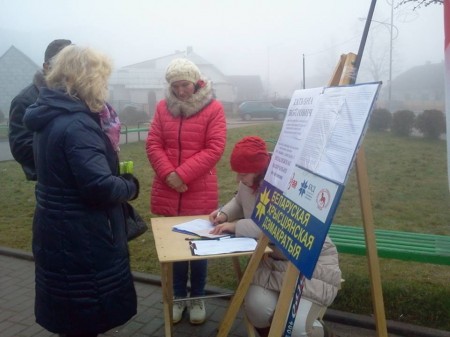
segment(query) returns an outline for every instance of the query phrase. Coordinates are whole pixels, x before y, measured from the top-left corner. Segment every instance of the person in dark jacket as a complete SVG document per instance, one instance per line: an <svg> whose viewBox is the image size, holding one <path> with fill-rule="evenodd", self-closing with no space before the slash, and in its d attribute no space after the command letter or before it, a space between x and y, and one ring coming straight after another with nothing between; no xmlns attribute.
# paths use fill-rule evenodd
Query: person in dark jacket
<svg viewBox="0 0 450 337"><path fill-rule="evenodd" d="M91 337L123 324L136 314L137 300L130 268L125 222L122 204L137 197L139 193L139 182L131 175L119 176L119 164L117 152L107 132L102 128L101 113L106 106L107 84L111 69L110 60L92 49L72 45L66 47L52 60L50 69L46 76L47 88L42 88L36 102L25 111L24 125L35 133L33 147L36 164L37 182L35 190L36 206L33 222L33 236L32 247L35 260L35 313L37 323L52 332L67 337Z"/></svg>
<svg viewBox="0 0 450 337"><path fill-rule="evenodd" d="M45 87L45 82L44 75L48 70L50 60L60 51L65 47L71 44L71 41L66 39L58 39L51 42L46 49L44 59L43 68L34 74L33 82L22 90L11 102L9 116L9 141L11 153L16 161L21 165L27 180L35 181L36 177L35 166L32 147L33 139L33 132L25 128L22 121L27 107L34 103L38 97L40 87Z"/></svg>

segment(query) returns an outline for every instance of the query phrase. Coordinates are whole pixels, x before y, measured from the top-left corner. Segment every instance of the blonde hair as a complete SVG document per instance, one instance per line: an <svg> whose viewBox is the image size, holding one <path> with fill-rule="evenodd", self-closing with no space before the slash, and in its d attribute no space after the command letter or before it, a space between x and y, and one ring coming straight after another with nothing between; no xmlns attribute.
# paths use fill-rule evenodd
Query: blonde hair
<svg viewBox="0 0 450 337"><path fill-rule="evenodd" d="M85 102L91 111L96 112L101 111L104 105L108 95L108 79L112 70L112 64L108 57L90 48L71 45L66 47L51 60L50 68L46 76L47 86L52 89L62 90L72 97Z"/></svg>

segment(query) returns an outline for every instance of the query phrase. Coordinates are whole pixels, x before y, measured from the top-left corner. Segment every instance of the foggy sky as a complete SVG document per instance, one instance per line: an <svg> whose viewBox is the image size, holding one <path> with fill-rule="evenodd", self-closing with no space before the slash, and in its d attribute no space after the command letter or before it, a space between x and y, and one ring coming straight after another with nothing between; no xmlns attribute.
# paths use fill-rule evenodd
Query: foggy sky
<svg viewBox="0 0 450 337"><path fill-rule="evenodd" d="M49 42L57 38L67 38L79 45L91 46L109 55L117 68L170 54L177 50L185 50L187 46L192 46L195 52L218 67L226 75L260 75L265 85L269 83L270 89L286 96L300 85L303 72L302 60L304 54L306 78L321 74L329 79L340 54L351 52L357 53L364 25L364 18L369 14L370 0L203 0L121 0L0 0L0 56L13 44L38 64L42 64L44 51ZM444 56L443 6L433 5L415 11L404 6L394 10L393 51L392 77L413 66L442 61ZM371 56L383 63L382 80L387 81L390 34L390 1L378 0L359 76L372 80L366 66L366 59ZM374 21L386 22L381 24Z"/></svg>

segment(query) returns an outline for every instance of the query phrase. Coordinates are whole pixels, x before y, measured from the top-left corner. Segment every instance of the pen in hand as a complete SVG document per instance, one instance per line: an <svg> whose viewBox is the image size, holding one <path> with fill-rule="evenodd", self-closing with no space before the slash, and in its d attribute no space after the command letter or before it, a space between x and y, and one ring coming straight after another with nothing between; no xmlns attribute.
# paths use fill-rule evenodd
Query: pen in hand
<svg viewBox="0 0 450 337"><path fill-rule="evenodd" d="M218 214L217 212L216 218L217 218L221 215L223 207L221 206L219 209Z"/></svg>
<svg viewBox="0 0 450 337"><path fill-rule="evenodd" d="M213 224L213 225L217 225L219 224L218 220L219 222L219 217L222 213L222 209L223 207L221 206L218 211L214 219Z"/></svg>

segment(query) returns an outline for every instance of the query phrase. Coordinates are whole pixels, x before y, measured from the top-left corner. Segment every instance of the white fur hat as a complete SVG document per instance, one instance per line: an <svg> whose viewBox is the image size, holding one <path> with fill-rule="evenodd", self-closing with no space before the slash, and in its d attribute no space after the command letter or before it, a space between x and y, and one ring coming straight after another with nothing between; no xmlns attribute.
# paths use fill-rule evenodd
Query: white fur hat
<svg viewBox="0 0 450 337"><path fill-rule="evenodd" d="M192 62L187 59L182 58L178 58L171 61L167 68L166 73L166 79L169 84L171 84L176 81L185 80L195 83L201 78L201 73L197 66Z"/></svg>

